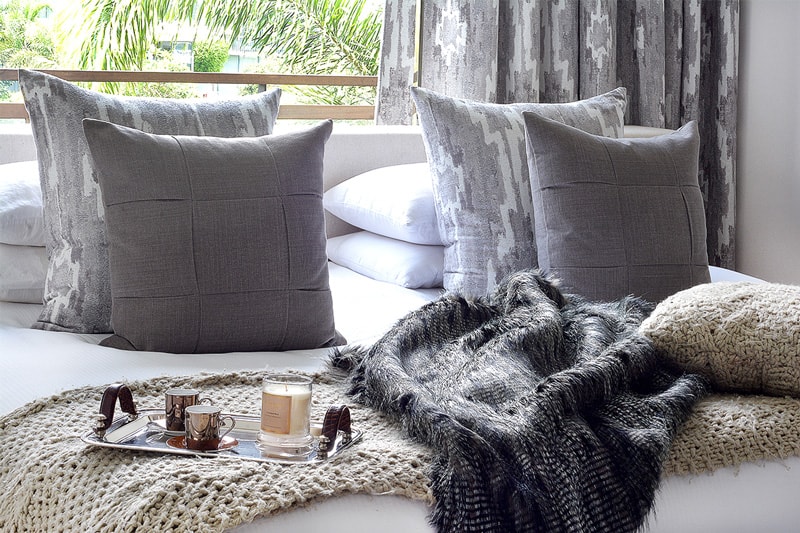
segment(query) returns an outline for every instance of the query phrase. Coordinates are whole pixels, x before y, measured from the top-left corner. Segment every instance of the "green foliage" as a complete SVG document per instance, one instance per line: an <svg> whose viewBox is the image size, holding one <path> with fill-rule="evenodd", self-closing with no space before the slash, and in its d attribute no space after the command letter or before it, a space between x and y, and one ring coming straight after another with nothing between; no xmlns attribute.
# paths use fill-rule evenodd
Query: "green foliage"
<svg viewBox="0 0 800 533"><path fill-rule="evenodd" d="M238 39L277 62L279 71L288 73L377 75L378 69L382 19L380 13L366 9L367 0L130 0L84 0L84 10L80 23L85 37L81 47L80 68L119 69L143 68L149 50L155 47L157 29L160 23L179 22L205 27L211 35L225 35L229 43ZM313 103L373 103L375 88L299 88L287 88Z"/></svg>
<svg viewBox="0 0 800 533"><path fill-rule="evenodd" d="M175 69L163 65L164 58L155 66L151 59L165 28L195 28L195 32L215 37L209 44L196 39L194 71L219 71L224 63L222 47L239 40L267 60L270 72L314 74L341 74L376 75L378 71L382 18L380 13L367 8L367 0L59 0L68 19L64 26L68 45L74 45L73 55L67 64L74 68L106 70ZM373 104L375 96L375 88L329 87L299 87L284 87L301 103ZM105 91L123 90L127 94L178 95L188 90L186 85L177 84L161 89L161 84L104 84L94 87ZM27 0L9 0L8 4L20 3ZM52 65L38 63L30 66L41 67ZM0 2L0 14L4 5Z"/></svg>
<svg viewBox="0 0 800 533"><path fill-rule="evenodd" d="M351 105L374 105L376 97L376 87L347 87L325 86L305 86L301 87L290 87L288 91L298 95L298 102L308 104Z"/></svg>
<svg viewBox="0 0 800 533"><path fill-rule="evenodd" d="M129 82L116 84L103 84L99 87L100 91L129 96L170 98L195 98L199 96L192 85L177 83L145 82ZM157 50L144 64L144 70L167 71L177 72L189 70L187 66L173 61L171 53L163 50Z"/></svg>
<svg viewBox="0 0 800 533"><path fill-rule="evenodd" d="M0 3L0 66L8 68L53 68L56 64L56 51L51 29L38 18L43 9L48 8L48 4L21 0L12 0L5 3Z"/></svg>
<svg viewBox="0 0 800 533"><path fill-rule="evenodd" d="M156 33L161 22L193 19L195 0L83 0L81 12L75 14L79 18L74 22L83 41L78 62L81 69L117 70L142 69L148 57L148 53L156 47Z"/></svg>
<svg viewBox="0 0 800 533"><path fill-rule="evenodd" d="M326 86L292 86L286 85L282 87L283 91L282 102L287 103L343 105L374 105L376 94L376 87L348 87ZM275 60L248 66L245 71L251 73L273 73L280 70L280 64ZM251 95L257 93L259 89L258 84L249 84L242 87L240 91L240 95Z"/></svg>
<svg viewBox="0 0 800 533"><path fill-rule="evenodd" d="M281 70L293 73L378 75L381 23L380 12L366 12L364 0L266 0L258 18L246 34L249 41L263 53L274 55L280 63ZM371 87L295 86L285 88L287 92L296 95L299 103L343 105L372 105L375 101L376 89ZM280 3L281 9L275 8Z"/></svg>
<svg viewBox="0 0 800 533"><path fill-rule="evenodd" d="M243 35L257 49L266 54L276 54L290 71L317 74L338 73L349 74L376 75L378 71L381 24L380 13L366 11L366 0L261 0L255 19L249 23Z"/></svg>
<svg viewBox="0 0 800 533"><path fill-rule="evenodd" d="M244 72L251 73L273 73L280 70L280 63L273 58L267 58L267 60L256 64L251 64L245 67ZM249 84L241 87L240 92L241 95L251 95L256 94L259 90L259 84ZM282 89L285 91L289 88L283 85ZM285 101L285 95L281 98Z"/></svg>
<svg viewBox="0 0 800 533"><path fill-rule="evenodd" d="M229 46L226 42L220 41L195 41L193 46L194 62L194 66L193 70L196 72L221 72L229 56Z"/></svg>

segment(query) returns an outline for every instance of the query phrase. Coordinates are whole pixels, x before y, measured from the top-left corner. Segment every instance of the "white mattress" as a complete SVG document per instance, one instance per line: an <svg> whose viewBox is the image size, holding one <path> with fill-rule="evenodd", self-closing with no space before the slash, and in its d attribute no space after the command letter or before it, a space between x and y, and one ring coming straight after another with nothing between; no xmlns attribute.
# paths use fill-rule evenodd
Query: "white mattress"
<svg viewBox="0 0 800 533"><path fill-rule="evenodd" d="M220 354L173 354L150 352L123 351L102 347L97 344L108 335L73 334L34 330L29 328L39 315L40 305L0 302L0 376L4 376L0 390L0 414L4 414L34 399L81 386L110 384L119 381L134 381L162 375L184 375L205 371L224 371L293 368L308 371L320 370L326 359L327 349L280 352L240 352ZM366 343L386 332L398 318L439 295L439 290L432 289L413 291L391 284L374 281L341 266L330 264L330 273L337 329L351 342Z"/></svg>
<svg viewBox="0 0 800 533"><path fill-rule="evenodd" d="M96 345L105 335L80 335L28 329L39 314L39 305L0 303L0 416L36 398L85 385L104 385L120 381L134 381L162 375L183 375L206 371L258 370L268 368L292 368L310 371L322 369L328 350L309 350L280 353L267 352L194 355L118 351ZM732 532L783 532L797 530L800 519L800 507L796 503L800 488L800 458L792 458L780 463L747 464L737 469L722 469L710 475L671 477L665 480L657 497L655 513L650 522L650 531L667 532L719 531ZM428 509L424 504L395 496L348 495L259 520L235 529L241 533L272 530L309 531L322 528L329 532L383 531L388 532L432 531L427 522ZM330 270L337 328L350 342L369 343L391 327L396 320L425 302L437 298L438 290L412 290L369 279L332 263ZM711 268L714 281L749 279L730 271Z"/></svg>

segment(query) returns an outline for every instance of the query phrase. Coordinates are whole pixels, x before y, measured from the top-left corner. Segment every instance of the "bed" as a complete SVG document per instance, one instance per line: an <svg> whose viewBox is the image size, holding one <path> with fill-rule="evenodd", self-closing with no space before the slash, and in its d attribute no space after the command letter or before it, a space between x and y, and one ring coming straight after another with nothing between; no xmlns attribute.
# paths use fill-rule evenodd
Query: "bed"
<svg viewBox="0 0 800 533"><path fill-rule="evenodd" d="M0 301L0 374L4 382L0 391L0 417L13 417L16 410L38 400L73 389L92 387L99 394L106 385L117 382L140 382L172 376L190 376L205 373L256 372L284 368L311 373L324 372L330 356L330 348L274 352L244 351L216 354L174 354L145 351L122 351L97 344L108 334L71 333L30 329L42 310L40 304ZM666 476L657 493L654 509L647 521L649 531L667 532L676 531L791 531L800 523L800 511L795 503L800 487L800 446L795 442L793 451L781 459L761 460L720 468L706 474ZM250 532L288 529L307 531L322 527L329 531L433 531L428 522L430 498L407 498L388 489L373 493L349 493L330 498L323 495L299 505L232 527L233 531ZM379 279L380 275L361 273L331 261L328 266L336 327L350 344L367 345L379 339L400 317L441 296L442 290L435 279L428 288L406 288L396 281ZM373 169L424 162L427 156L419 127L336 127L325 149L324 190ZM23 161L35 158L29 133L24 129L1 135L0 161ZM326 223L330 240L361 230L328 214ZM710 266L712 282L762 281L728 270ZM665 132L651 128L626 127L626 137L647 137Z"/></svg>
<svg viewBox="0 0 800 533"><path fill-rule="evenodd" d="M100 392L107 384L122 381L127 382L169 375L181 376L203 372L221 372L285 367L313 372L324 368L328 350L284 353L236 353L221 355L176 355L139 352L120 354L113 349L100 347L96 343L104 336L35 331L28 324L38 316L38 305L3 302L0 306L3 355L1 359L4 379L1 412L6 415L28 402L74 388L94 384ZM799 519L794 502L800 483L800 458L791 457L783 460L755 462L718 470L711 474L668 477L663 482L656 500L654 519L650 523L650 531L791 531ZM426 521L430 508L427 503L389 494L379 495L353 494L319 501L236 527L235 531L251 532L290 528L301 531L310 530L324 524L332 531L433 531ZM372 280L332 263L331 274L338 327L353 339L368 342L406 312L437 296L437 290L412 290ZM716 279L740 279L735 273L714 270Z"/></svg>

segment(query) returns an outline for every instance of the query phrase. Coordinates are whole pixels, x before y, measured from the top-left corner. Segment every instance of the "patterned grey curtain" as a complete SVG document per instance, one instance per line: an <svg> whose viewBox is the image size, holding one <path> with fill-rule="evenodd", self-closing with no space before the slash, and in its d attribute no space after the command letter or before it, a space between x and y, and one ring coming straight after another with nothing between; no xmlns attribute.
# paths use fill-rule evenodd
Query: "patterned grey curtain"
<svg viewBox="0 0 800 533"><path fill-rule="evenodd" d="M378 123L410 124L414 118L408 87L416 77L418 84L450 96L501 103L522 102L562 102L586 98L623 85L629 91L626 123L676 128L690 120L698 120L701 133L700 182L706 203L709 258L712 264L734 268L736 119L739 0L489 0L471 3L460 0L387 0L376 119Z"/></svg>

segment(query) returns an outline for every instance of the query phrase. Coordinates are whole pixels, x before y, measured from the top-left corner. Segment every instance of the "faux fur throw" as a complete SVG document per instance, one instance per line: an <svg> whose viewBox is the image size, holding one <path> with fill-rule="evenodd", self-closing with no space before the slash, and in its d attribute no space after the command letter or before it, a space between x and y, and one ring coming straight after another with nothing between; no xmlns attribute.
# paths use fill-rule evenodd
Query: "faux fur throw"
<svg viewBox="0 0 800 533"><path fill-rule="evenodd" d="M436 502L431 520L439 531L478 532L547 531L633 531L642 526L658 486L662 465L676 432L705 388L699 376L676 376L663 369L650 343L636 329L652 308L640 299L628 298L609 304L589 303L560 292L552 283L528 270L510 276L490 298L472 300L447 295L409 314L370 349L343 348L334 358L333 365L349 371L354 399L395 416L412 438L431 447L434 454L430 483Z"/></svg>

